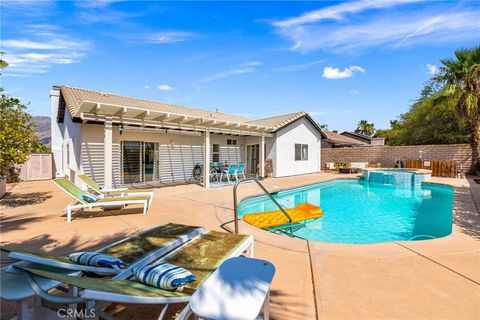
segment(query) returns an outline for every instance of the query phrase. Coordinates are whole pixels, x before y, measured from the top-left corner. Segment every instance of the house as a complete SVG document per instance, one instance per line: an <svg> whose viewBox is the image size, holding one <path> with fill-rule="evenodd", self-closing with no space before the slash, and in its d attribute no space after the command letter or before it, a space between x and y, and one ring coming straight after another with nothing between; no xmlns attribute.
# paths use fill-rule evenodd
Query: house
<svg viewBox="0 0 480 320"><path fill-rule="evenodd" d="M191 181L194 177L193 172L197 164L202 165L203 186L209 188L210 162L238 163L245 162L247 172L264 178L266 158L272 165L271 177L279 177L319 172L321 166L320 155L321 139L326 137L315 121L304 111L262 119L254 120L241 116L181 106L66 86L56 86L50 91L52 118L52 149L56 176L67 176L75 182L79 174L86 174L108 187L137 183L156 182L163 183Z"/></svg>
<svg viewBox="0 0 480 320"><path fill-rule="evenodd" d="M323 130L325 137L326 138L322 139L321 146L323 148L330 148L347 147L351 147L366 146L370 145L367 142L356 139L340 134L331 131Z"/></svg>
<svg viewBox="0 0 480 320"><path fill-rule="evenodd" d="M350 132L346 131L341 133L341 135L354 139L358 141L366 143L367 145L374 146L381 146L385 145L385 138L376 138L366 135L354 132Z"/></svg>

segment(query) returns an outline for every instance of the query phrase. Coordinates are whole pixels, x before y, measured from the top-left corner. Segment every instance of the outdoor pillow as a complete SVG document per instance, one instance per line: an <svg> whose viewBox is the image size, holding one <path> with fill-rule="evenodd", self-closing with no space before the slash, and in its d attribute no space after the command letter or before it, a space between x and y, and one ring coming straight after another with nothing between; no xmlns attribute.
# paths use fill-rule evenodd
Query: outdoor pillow
<svg viewBox="0 0 480 320"><path fill-rule="evenodd" d="M69 259L76 263L83 265L93 266L100 267L108 267L112 268L116 267L121 268L125 268L126 264L121 260L109 255L96 252L76 252L78 253L73 253L69 255Z"/></svg>
<svg viewBox="0 0 480 320"><path fill-rule="evenodd" d="M149 265L141 268L137 268L132 271L137 280L145 284L162 289L172 291L185 284L196 280L195 276L189 271L183 268L167 263L158 263L160 264Z"/></svg>
<svg viewBox="0 0 480 320"><path fill-rule="evenodd" d="M100 199L96 196L91 194L82 194L82 199L83 199L89 203L93 203L99 200Z"/></svg>

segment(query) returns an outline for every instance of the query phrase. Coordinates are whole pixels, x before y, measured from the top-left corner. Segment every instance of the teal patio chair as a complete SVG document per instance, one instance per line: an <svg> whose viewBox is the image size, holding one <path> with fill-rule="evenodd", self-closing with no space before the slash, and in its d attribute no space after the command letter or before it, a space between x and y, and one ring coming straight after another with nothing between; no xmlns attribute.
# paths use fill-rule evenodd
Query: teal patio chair
<svg viewBox="0 0 480 320"><path fill-rule="evenodd" d="M228 168L228 169L222 171L220 178L220 182L223 181L224 177L225 175L229 183L230 181L231 176L232 178L236 176L235 175L238 165L236 164L230 164Z"/></svg>
<svg viewBox="0 0 480 320"><path fill-rule="evenodd" d="M235 176L236 180L239 180L239 175L243 176L244 180L246 178L245 173L245 164L244 162L240 162L235 172Z"/></svg>

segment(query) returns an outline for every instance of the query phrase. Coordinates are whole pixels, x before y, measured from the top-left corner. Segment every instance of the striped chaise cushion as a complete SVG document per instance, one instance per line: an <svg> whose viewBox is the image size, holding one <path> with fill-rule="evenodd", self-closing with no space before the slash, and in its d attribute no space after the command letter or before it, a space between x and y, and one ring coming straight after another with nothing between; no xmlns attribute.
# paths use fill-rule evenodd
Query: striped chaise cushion
<svg viewBox="0 0 480 320"><path fill-rule="evenodd" d="M134 269L133 272L137 280L145 284L166 290L174 290L183 285L184 284L192 282L196 280L195 276L189 271L183 268L167 263L160 263L158 264L151 265L140 268Z"/></svg>
<svg viewBox="0 0 480 320"><path fill-rule="evenodd" d="M83 265L93 266L100 267L108 267L112 268L116 267L121 268L125 268L126 264L121 260L112 256L106 254L95 252L80 252L76 253L69 254L69 259L76 263Z"/></svg>

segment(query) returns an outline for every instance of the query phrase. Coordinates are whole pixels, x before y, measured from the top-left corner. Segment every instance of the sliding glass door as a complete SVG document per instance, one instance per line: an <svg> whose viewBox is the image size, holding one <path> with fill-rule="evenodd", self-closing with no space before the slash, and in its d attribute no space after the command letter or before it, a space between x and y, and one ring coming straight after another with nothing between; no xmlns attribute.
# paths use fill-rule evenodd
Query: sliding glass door
<svg viewBox="0 0 480 320"><path fill-rule="evenodd" d="M157 170L158 166L157 164L158 154L157 150L158 150L157 143L145 142L144 145L144 153L143 151L144 159L144 164L143 168L144 174L144 181L146 182L158 180Z"/></svg>
<svg viewBox="0 0 480 320"><path fill-rule="evenodd" d="M158 143L131 141L122 141L122 173L123 183L126 184L140 183L145 182L158 181Z"/></svg>
<svg viewBox="0 0 480 320"><path fill-rule="evenodd" d="M259 162L259 145L257 144L255 145L247 145L247 163L246 172L252 174L256 174L257 170L257 166Z"/></svg>

